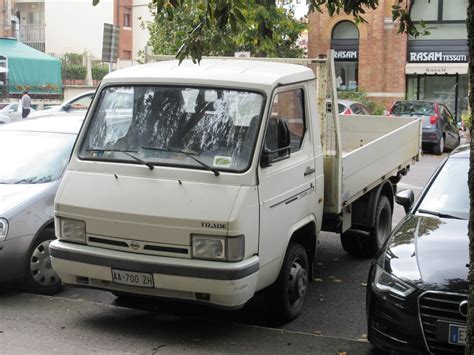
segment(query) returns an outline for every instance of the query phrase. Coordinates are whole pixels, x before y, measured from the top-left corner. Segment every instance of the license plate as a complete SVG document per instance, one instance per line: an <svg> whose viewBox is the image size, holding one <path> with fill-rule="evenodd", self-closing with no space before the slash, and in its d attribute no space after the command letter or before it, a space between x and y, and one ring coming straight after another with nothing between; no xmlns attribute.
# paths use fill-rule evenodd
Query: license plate
<svg viewBox="0 0 474 355"><path fill-rule="evenodd" d="M154 288L154 283L152 274L129 271L122 270L112 269L112 281L115 283L125 285L141 287L150 288Z"/></svg>
<svg viewBox="0 0 474 355"><path fill-rule="evenodd" d="M450 324L449 327L449 343L452 344L461 345L465 345L466 343L467 330L465 326L456 325Z"/></svg>

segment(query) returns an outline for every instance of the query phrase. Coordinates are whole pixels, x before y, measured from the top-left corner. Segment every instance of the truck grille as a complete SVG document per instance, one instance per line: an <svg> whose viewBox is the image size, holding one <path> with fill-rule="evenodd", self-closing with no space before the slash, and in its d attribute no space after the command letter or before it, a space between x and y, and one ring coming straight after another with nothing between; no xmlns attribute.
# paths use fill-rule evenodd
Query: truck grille
<svg viewBox="0 0 474 355"><path fill-rule="evenodd" d="M164 244L153 243L141 241L129 240L93 235L87 235L87 244L89 245L103 248L135 253L152 255L177 257L186 258L190 258L190 246L183 246Z"/></svg>
<svg viewBox="0 0 474 355"><path fill-rule="evenodd" d="M437 320L455 324L466 324L466 317L460 314L459 310L459 306L462 301L467 300L467 294L459 294L439 292L426 292L420 296L418 302L420 323L421 323L423 333L428 350L433 354L464 354L464 347L459 345L449 344L447 340L444 342L437 339Z"/></svg>

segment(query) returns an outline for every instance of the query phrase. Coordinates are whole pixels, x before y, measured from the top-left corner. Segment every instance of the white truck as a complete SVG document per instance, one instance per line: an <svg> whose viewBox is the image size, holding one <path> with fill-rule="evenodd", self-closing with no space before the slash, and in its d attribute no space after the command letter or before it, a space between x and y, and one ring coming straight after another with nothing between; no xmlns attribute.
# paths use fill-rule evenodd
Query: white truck
<svg viewBox="0 0 474 355"><path fill-rule="evenodd" d="M310 59L293 64L254 60L204 59L200 63L168 61L142 65L111 73L102 82L90 108L55 200L55 227L57 239L50 244L53 267L65 284L109 290L116 294L135 294L186 300L227 308L241 308L257 291L265 290L268 305L281 320L291 320L301 312L316 253L317 239L322 229L340 233L344 248L355 257L370 257L378 250L390 231L396 184L420 153L421 125L417 119L374 116L338 116L336 112L327 113L327 107L337 107L332 60Z"/></svg>

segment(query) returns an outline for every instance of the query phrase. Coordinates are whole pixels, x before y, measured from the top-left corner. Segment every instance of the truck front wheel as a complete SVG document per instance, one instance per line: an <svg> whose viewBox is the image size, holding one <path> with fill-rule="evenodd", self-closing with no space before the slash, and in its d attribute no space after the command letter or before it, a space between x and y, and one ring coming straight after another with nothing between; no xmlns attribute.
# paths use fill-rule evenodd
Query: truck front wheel
<svg viewBox="0 0 474 355"><path fill-rule="evenodd" d="M286 322L292 320L298 316L302 310L307 292L309 277L309 266L308 257L305 249L300 243L290 243L286 252L284 261L278 277L274 284L266 290L265 295L268 304L272 313L278 320Z"/></svg>
<svg viewBox="0 0 474 355"><path fill-rule="evenodd" d="M354 257L359 258L372 258L382 246L386 240L391 230L392 218L392 212L391 205L387 197L382 194L379 198L375 214L375 225L370 232L351 230L349 230L341 234L341 243L344 250Z"/></svg>

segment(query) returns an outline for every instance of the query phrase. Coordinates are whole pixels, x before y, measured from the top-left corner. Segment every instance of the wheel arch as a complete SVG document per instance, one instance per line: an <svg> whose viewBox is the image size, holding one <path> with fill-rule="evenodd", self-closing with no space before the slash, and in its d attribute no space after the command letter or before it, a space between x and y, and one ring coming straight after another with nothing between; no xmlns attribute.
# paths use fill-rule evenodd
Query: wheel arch
<svg viewBox="0 0 474 355"><path fill-rule="evenodd" d="M316 231L316 221L313 215L306 218L295 226L291 231L289 240L285 249L285 254L288 249L289 243L298 243L302 245L306 251L308 258L310 272L311 276L310 281L312 278L313 274L312 270L314 261L316 256L317 236Z"/></svg>
<svg viewBox="0 0 474 355"><path fill-rule="evenodd" d="M352 229L360 229L368 231L374 227L375 223L377 204L380 196L383 195L388 198L393 214L394 204L394 194L395 190L390 180L386 180L368 193L353 203L352 208L352 225Z"/></svg>

